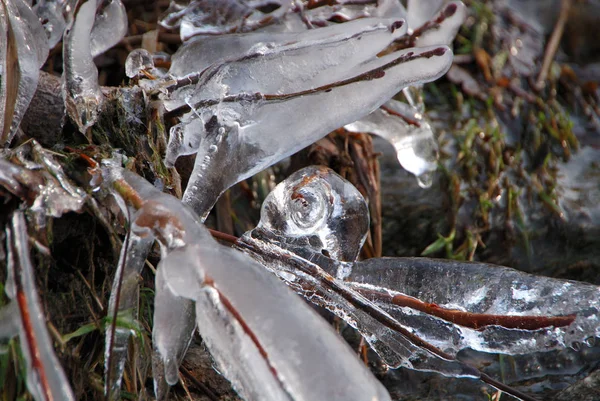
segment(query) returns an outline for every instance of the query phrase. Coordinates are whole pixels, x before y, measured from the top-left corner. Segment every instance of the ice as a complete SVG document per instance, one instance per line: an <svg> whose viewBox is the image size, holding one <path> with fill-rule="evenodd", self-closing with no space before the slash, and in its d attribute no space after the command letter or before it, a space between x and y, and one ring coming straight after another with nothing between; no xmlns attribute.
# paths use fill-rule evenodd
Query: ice
<svg viewBox="0 0 600 401"><path fill-rule="evenodd" d="M493 265L422 258L381 258L356 263L347 279L355 287L368 286L380 287L387 295L381 301L386 303L385 309L400 320L407 319L412 320L422 338L456 352L463 348L470 348L478 351L511 354L524 354L568 347L589 337L600 336L600 288L594 285L530 275L508 268ZM499 319L492 324L472 328L450 323L444 319L416 312L405 318L401 316L404 307L396 305L389 300L399 294L416 298L427 304L434 304L438 307L454 310L460 305L460 311L475 314L514 316L516 326L512 328L506 320ZM476 323L479 316L464 316ZM485 293L483 297L473 295Z"/></svg>
<svg viewBox="0 0 600 401"><path fill-rule="evenodd" d="M44 226L47 217L59 217L68 212L80 211L88 199L85 191L71 184L59 163L54 160L50 152L42 148L36 141L33 140L19 147L15 153L15 157L19 164L13 163L0 159L0 181L2 185L17 196L28 199L29 203L30 218L34 219L40 226Z"/></svg>
<svg viewBox="0 0 600 401"><path fill-rule="evenodd" d="M27 387L32 396L36 401L57 400L75 400L63 370L54 352L51 338L46 327L46 319L43 313L35 285L32 266L29 254L28 239L26 222L22 212L17 211L13 215L7 232L8 264L8 279L12 284L13 290L7 292L13 303L18 305L18 322L20 347L26 361L27 381Z"/></svg>
<svg viewBox="0 0 600 401"><path fill-rule="evenodd" d="M357 189L330 169L314 166L302 169L291 175L273 190L265 200L261 209L261 219L257 229L272 233L306 247L319 254L325 250L332 258L345 261L354 261L358 255L366 238L369 222L368 208L364 199Z"/></svg>
<svg viewBox="0 0 600 401"><path fill-rule="evenodd" d="M135 49L128 54L125 65L125 69L127 77L133 78L141 74L141 70L149 70L154 68L154 64L152 56L147 50L143 49Z"/></svg>
<svg viewBox="0 0 600 401"><path fill-rule="evenodd" d="M353 63L361 62L367 57L373 57L387 46L391 41L405 33L406 29L400 19L366 18L334 26L310 30L299 33L270 33L257 32L245 34L224 35L215 37L201 37L182 46L173 57L170 73L177 77L185 76L191 73L200 72L211 65L220 64L226 61L234 61L253 54L260 54L270 58L277 57L277 52L283 51L292 56L300 58L304 55L308 47L317 45L326 46L333 46L337 43L344 46L337 50L338 57L349 57L354 53L359 59L352 59ZM319 73L320 58L309 55L310 63L305 60L298 61L299 65L288 65L296 71L300 71L304 67L309 68L313 75ZM363 37L370 43L358 45L355 41ZM341 64L346 59L330 60L329 63ZM318 53L327 51L324 49L314 49ZM254 64L260 66L261 60L255 60Z"/></svg>
<svg viewBox="0 0 600 401"><path fill-rule="evenodd" d="M422 258L378 258L357 262L352 259L335 260L339 251L339 241L321 241L327 227L336 227L336 237L359 245L368 227L344 222L356 218L356 204L366 207L364 199L342 178L323 168L311 167L299 171L277 186L264 202L258 227L240 238L237 246L270 270L308 300L328 309L357 329L389 366L434 371L451 376L478 376L474 369L456 360L474 360L464 356L464 351L473 351L511 355L515 380L573 372L592 362L586 354L569 351L569 347L581 348L581 344L600 335L600 287L589 284L534 276L504 267L486 264ZM322 205L328 201L339 209L336 213L321 213ZM296 213L296 199L304 199L302 213Z"/></svg>
<svg viewBox="0 0 600 401"><path fill-rule="evenodd" d="M121 188L120 193L128 193L138 209L132 217L132 233L142 238L157 238L161 246L162 259L158 270L156 292L155 332L162 337L155 345L165 364L167 381L175 381L177 370L173 371L169 367L177 367L180 354L169 348L190 339L178 337L189 319L173 310L171 301L181 296L196 302L196 316L199 331L219 364L219 368L233 383L238 391L249 399L279 400L283 399L306 400L322 399L341 400L389 400L389 396L383 387L357 358L351 350L315 312L260 266L239 252L216 243L201 223L199 218L177 199L160 192L147 182L131 173L114 167L105 166L103 173L107 183ZM168 336L175 329L175 338Z"/></svg>
<svg viewBox="0 0 600 401"><path fill-rule="evenodd" d="M153 240L130 234L122 248L111 291L107 316L111 318L115 317L119 320L130 322L137 320L137 307L139 296L139 289L140 275L147 255L150 250ZM120 326L114 321L115 328L113 334L112 325L107 326L105 346L105 391L111 401L120 399L120 389L125 363L128 355L127 350L131 330Z"/></svg>
<svg viewBox="0 0 600 401"><path fill-rule="evenodd" d="M184 1L172 0L169 8L161 18L160 24L169 29L180 27L180 35L183 42L196 35L212 35L246 31L250 31L278 20L288 11L292 4L291 0L200 0ZM265 6L269 6L274 9L260 9Z"/></svg>
<svg viewBox="0 0 600 401"><path fill-rule="evenodd" d="M155 350L162 358L153 358L153 370L155 378L155 389L158 399L162 398L164 391L163 379L169 385L175 385L178 381L179 368L193 335L195 328L195 307L193 302L175 295L169 287L165 276L172 267L167 263L168 255L159 263L155 286L155 300L153 336L153 342Z"/></svg>
<svg viewBox="0 0 600 401"><path fill-rule="evenodd" d="M40 21L44 21L43 26L46 32L50 49L54 48L62 38L64 32L67 27L67 21L71 19L74 12L77 1L75 0L42 0L35 3L34 10Z"/></svg>
<svg viewBox="0 0 600 401"><path fill-rule="evenodd" d="M422 47L436 45L450 45L453 41L458 31L466 18L466 8L462 2L458 1L453 1L445 5L431 20L430 25L424 25L426 27L416 26L424 30L419 34L414 44L418 47ZM409 14L407 17L409 28L413 27L411 19L411 7L413 3L426 3L422 1L411 1L408 10ZM432 1L437 2L437 0Z"/></svg>
<svg viewBox="0 0 600 401"><path fill-rule="evenodd" d="M16 133L22 118L36 90L39 73L39 69L44 62L48 53L48 44L40 22L27 3L22 0L17 0L0 3L0 70L2 78L0 82L0 146L5 147L9 145Z"/></svg>
<svg viewBox="0 0 600 401"><path fill-rule="evenodd" d="M407 20L411 34L416 29L422 26L434 16L436 10L440 9L444 2L444 0L408 0L407 9Z"/></svg>
<svg viewBox="0 0 600 401"><path fill-rule="evenodd" d="M202 91L187 100L192 104L217 94L207 94L205 87L225 88L225 95L240 93L286 94L312 89L351 76L351 71L362 64L375 58L377 54L396 38L404 34L403 21L388 19L365 19L365 20L344 24L345 30L340 33L338 29L322 28L316 31L322 31L319 35L298 34L294 35L282 34L290 42L285 42L283 38L273 35L277 42L266 43L258 42L246 53L241 54L222 65L215 60L211 62L214 67L203 74Z"/></svg>
<svg viewBox="0 0 600 401"><path fill-rule="evenodd" d="M11 339L19 335L20 318L19 313L19 309L17 303L13 301L4 306L0 308L0 341L6 341Z"/></svg>
<svg viewBox="0 0 600 401"><path fill-rule="evenodd" d="M389 396L382 386L326 322L261 266L246 256L230 248L222 247L215 243L211 246L186 247L177 250L168 256L170 269L165 269L170 285L176 293L197 300L198 329L209 345L221 345L215 355L221 369L239 380L232 381L246 399L343 400L388 400ZM206 336L204 326L213 326L206 329L214 332Z"/></svg>
<svg viewBox="0 0 600 401"><path fill-rule="evenodd" d="M208 212L218 197L225 189L288 156L319 139L331 131L371 112L406 86L435 79L445 73L451 64L452 54L446 46L405 50L360 64L351 71L330 78L332 82L326 85L310 88L287 94L249 94L245 92L218 100L207 100L194 105L196 110L211 110L213 116L205 121L205 135L201 140L193 172L183 200L203 216ZM274 66L274 75L286 67L280 63L286 61L274 59L279 67ZM230 164L229 160L238 160L234 166ZM272 75L271 80L276 81L277 77Z"/></svg>
<svg viewBox="0 0 600 401"><path fill-rule="evenodd" d="M431 174L437 169L438 147L433 131L429 123L424 119L423 115L407 104L395 100L391 100L380 108L362 119L344 127L350 132L368 132L382 137L393 145L397 153L398 160L405 169L416 176L423 188L431 185ZM428 181L428 185L423 184Z"/></svg>
<svg viewBox="0 0 600 401"><path fill-rule="evenodd" d="M98 82L98 71L93 61L91 43L91 34L94 24L97 0L88 0L80 6L75 18L66 31L63 43L63 75L65 104L68 114L77 125L81 133L85 133L96 121L103 98Z"/></svg>
<svg viewBox="0 0 600 401"><path fill-rule="evenodd" d="M104 7L97 11L90 36L90 48L92 57L96 57L117 44L126 35L128 27L126 9L120 0L107 0L102 2Z"/></svg>

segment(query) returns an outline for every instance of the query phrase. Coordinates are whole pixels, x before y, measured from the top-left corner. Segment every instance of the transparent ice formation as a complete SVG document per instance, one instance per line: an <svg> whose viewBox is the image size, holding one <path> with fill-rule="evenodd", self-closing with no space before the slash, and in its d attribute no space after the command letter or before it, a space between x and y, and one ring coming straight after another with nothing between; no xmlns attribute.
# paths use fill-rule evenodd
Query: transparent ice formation
<svg viewBox="0 0 600 401"><path fill-rule="evenodd" d="M453 56L447 47L408 49L377 58L376 54L403 32L401 24L393 20L367 19L347 24L343 31L338 27L324 28L296 35L296 41L270 47L258 45L250 52L236 60L214 64L198 75L196 85L176 86L164 103L169 111L192 108L183 115L180 125L173 128L166 160L170 166L180 154L190 154L198 146L195 167L183 200L203 216L208 212L218 197L225 189L321 138L329 132L374 110L404 87L435 79L447 71ZM189 124L195 124L193 129L185 129ZM232 166L230 160L239 161Z"/></svg>
<svg viewBox="0 0 600 401"><path fill-rule="evenodd" d="M49 47L54 48L62 38L64 32L67 26L68 21L72 18L77 2L76 0L42 0L35 3L34 10L39 18L39 20L43 22L43 27L47 34Z"/></svg>
<svg viewBox="0 0 600 401"><path fill-rule="evenodd" d="M407 13L406 17L409 27L410 33L414 32L414 30L420 27L432 18L435 12L440 9L444 2L444 0L429 0L425 1L421 0L408 0L407 5Z"/></svg>
<svg viewBox="0 0 600 401"><path fill-rule="evenodd" d="M120 399L120 389L125 363L128 355L127 350L131 330L120 325L118 321L133 322L137 320L137 306L139 298L139 289L140 275L154 239L142 238L136 235L130 234L126 240L127 242L122 248L111 291L107 316L112 319L116 316L117 320L113 334L112 325L107 326L105 346L105 391L111 401Z"/></svg>
<svg viewBox="0 0 600 401"><path fill-rule="evenodd" d="M80 188L72 184L60 165L52 156L50 152L42 148L36 141L33 140L17 149L15 157L21 165L13 163L0 159L0 183L12 193L22 198L27 197L31 202L29 209L30 217L40 226L44 225L47 217L59 217L68 212L81 210L88 199L87 194Z"/></svg>
<svg viewBox="0 0 600 401"><path fill-rule="evenodd" d="M0 78L0 140L0 146L4 147L8 146L15 135L22 118L36 90L40 68L45 61L48 53L48 43L41 24L29 5L24 0L0 1Z"/></svg>
<svg viewBox="0 0 600 401"><path fill-rule="evenodd" d="M531 275L508 268L486 264L422 258L378 258L357 262L335 257L342 251L357 255L365 232L358 229L365 224L346 224L346 218L353 222L357 217L357 204L366 205L360 194L339 176L323 168L308 167L294 174L277 186L264 202L259 226L239 239L238 246L311 301L328 309L360 331L373 348L391 367L404 366L419 370L436 371L445 375L478 377L473 369L455 359L459 351L466 350L514 355L522 372L531 378L555 372L577 371L586 358L571 358L558 369L541 353L573 347L600 335L600 288L594 285ZM337 227L335 238L343 238L343 246L339 240L322 241L331 232L330 227ZM328 208L337 212L324 214L320 210L329 203ZM297 205L301 206L301 213L296 212ZM535 365L536 369L526 368Z"/></svg>
<svg viewBox="0 0 600 401"><path fill-rule="evenodd" d="M90 48L92 57L96 57L116 45L126 35L128 27L126 9L120 0L106 0L101 2L101 8L96 13L90 37Z"/></svg>
<svg viewBox="0 0 600 401"><path fill-rule="evenodd" d="M414 45L420 47L435 45L450 45L464 21L466 17L466 8L461 1L452 1L442 7L434 7L433 3L440 3L440 0L432 0L426 1L415 0L409 1L407 18L409 33L417 36ZM432 10L440 10L434 14Z"/></svg>
<svg viewBox="0 0 600 401"><path fill-rule="evenodd" d="M141 74L141 70L149 70L154 68L154 64L152 56L147 50L143 49L136 49L128 54L125 65L125 71L128 78L133 78Z"/></svg>
<svg viewBox="0 0 600 401"><path fill-rule="evenodd" d="M272 232L316 253L326 252L334 259L344 261L354 261L363 245L369 226L369 215L367 205L359 191L351 184L326 167L313 166L303 169L291 175L273 190L265 200L261 209L261 218L257 229L267 232Z"/></svg>
<svg viewBox="0 0 600 401"><path fill-rule="evenodd" d="M5 338L15 333L15 327L19 337L20 348L25 358L27 376L27 387L32 396L36 401L59 400L75 400L63 370L54 352L51 338L46 327L46 322L35 285L34 273L29 254L27 227L23 213L18 211L13 214L7 233L7 255L8 281L6 285L7 296L11 299L8 311L3 309L0 315L4 315L2 319L3 327L8 317L11 328L0 328L0 336Z"/></svg>
<svg viewBox="0 0 600 401"><path fill-rule="evenodd" d="M373 300L399 320L416 328L416 332L424 339L452 353L464 348L470 348L477 351L510 354L525 354L567 347L591 337L600 336L600 288L594 285L531 275L512 269L493 265L422 258L380 258L355 263L346 279L352 287L365 294L371 294ZM452 311L436 317L404 306L404 296L415 298L428 305Z"/></svg>
<svg viewBox="0 0 600 401"><path fill-rule="evenodd" d="M289 0L194 0L190 1L172 0L169 8L161 18L160 24L165 27L171 29L179 27L181 38L184 42L195 35L211 35L250 31L274 22L283 16L290 8L293 2Z"/></svg>
<svg viewBox="0 0 600 401"><path fill-rule="evenodd" d="M93 58L119 42L126 33L127 29L127 22L125 10L120 0L108 0L100 3L104 6L98 11L98 0L88 0L79 7L73 21L69 25L64 35L63 48L63 65L64 95L66 108L69 115L79 128L80 132L84 133L97 121L98 113L103 101L103 96L98 83L98 71Z"/></svg>
<svg viewBox="0 0 600 401"><path fill-rule="evenodd" d="M201 72L210 65L241 59L245 56L260 53L274 52L279 49L290 51L295 48L304 48L306 52L311 45L323 44L333 46L337 43L345 43L347 47L338 50L338 57L348 57L353 53L364 52L372 58L392 41L405 33L406 29L400 19L380 18L367 18L325 28L309 30L299 33L250 32L252 33L202 37L191 41L180 47L173 57L170 73L176 77L180 77L193 73ZM325 68L327 62L311 56L310 59L295 65L288 65L295 73L305 67L316 69L320 66ZM351 39L361 40L364 36L369 38L369 46L361 46L357 43L352 43ZM330 63L341 64L332 59Z"/></svg>
<svg viewBox="0 0 600 401"><path fill-rule="evenodd" d="M432 128L423 115L407 104L395 100L391 100L372 113L360 120L345 126L348 131L355 132L368 132L382 137L392 144L396 151L398 160L405 169L416 176L420 186L425 188L430 186L433 172L437 169L438 147Z"/></svg>
<svg viewBox="0 0 600 401"><path fill-rule="evenodd" d="M216 243L195 214L178 200L157 190L149 183L132 173L106 165L103 174L107 184L119 187L129 194L138 209L133 215L131 221L132 234L140 238L157 239L161 245L162 256L157 276L157 307L163 304L161 294L168 294L172 297L182 296L196 303L196 316L198 329L218 364L220 372L230 379L238 392L247 399L278 400L390 400L385 389L324 320L258 264L238 251ZM168 334L178 316L166 320L155 316L155 333ZM176 359L178 355L168 353L161 355L166 362ZM156 346L161 351L160 341Z"/></svg>
<svg viewBox="0 0 600 401"><path fill-rule="evenodd" d="M88 0L79 7L74 20L66 30L63 43L63 71L65 105L68 113L71 118L77 125L81 133L85 133L96 121L103 98L98 82L98 71L93 59L91 45L91 32L94 24L97 0Z"/></svg>

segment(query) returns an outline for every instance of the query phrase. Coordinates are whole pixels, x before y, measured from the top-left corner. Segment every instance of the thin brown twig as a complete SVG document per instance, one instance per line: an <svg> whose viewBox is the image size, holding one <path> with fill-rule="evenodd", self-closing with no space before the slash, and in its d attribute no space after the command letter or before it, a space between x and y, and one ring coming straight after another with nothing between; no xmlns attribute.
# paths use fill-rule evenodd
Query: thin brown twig
<svg viewBox="0 0 600 401"><path fill-rule="evenodd" d="M541 70L534 87L538 90L543 89L552 63L562 37L572 3L572 0L562 0L560 13L552 34L546 48Z"/></svg>

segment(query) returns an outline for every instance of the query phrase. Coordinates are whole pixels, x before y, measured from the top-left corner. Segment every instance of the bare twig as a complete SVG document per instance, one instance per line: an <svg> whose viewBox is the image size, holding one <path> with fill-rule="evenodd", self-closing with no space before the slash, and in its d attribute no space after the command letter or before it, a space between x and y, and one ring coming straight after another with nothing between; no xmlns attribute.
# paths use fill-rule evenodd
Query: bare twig
<svg viewBox="0 0 600 401"><path fill-rule="evenodd" d="M572 3L572 0L562 0L560 13L552 34L546 48L541 70L534 87L538 90L543 89L552 63L562 37Z"/></svg>

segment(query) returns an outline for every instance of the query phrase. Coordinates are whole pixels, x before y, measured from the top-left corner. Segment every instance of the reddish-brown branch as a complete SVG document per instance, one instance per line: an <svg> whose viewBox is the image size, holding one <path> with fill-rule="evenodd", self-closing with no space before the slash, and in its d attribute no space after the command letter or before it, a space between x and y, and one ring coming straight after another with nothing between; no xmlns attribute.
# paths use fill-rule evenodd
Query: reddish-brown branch
<svg viewBox="0 0 600 401"><path fill-rule="evenodd" d="M370 289L355 287L356 290L369 298L386 301L398 306L411 308L459 325L475 329L480 329L491 325L528 330L535 330L547 327L562 327L570 325L575 320L575 315L559 316L526 316L504 315L473 313L452 309L443 308L433 303L427 303L412 297L399 294L392 296L387 293L377 291Z"/></svg>

